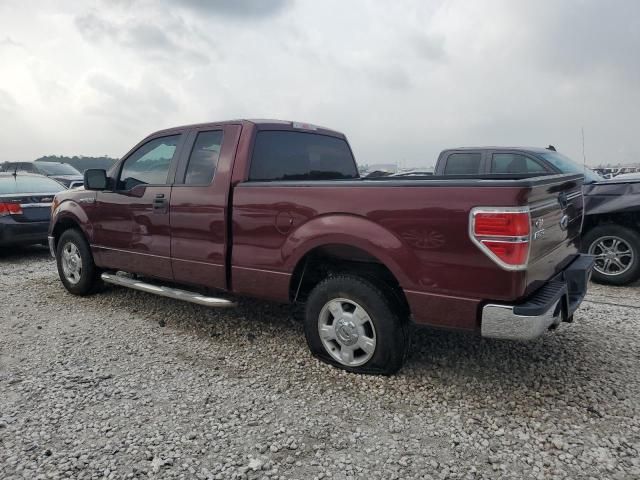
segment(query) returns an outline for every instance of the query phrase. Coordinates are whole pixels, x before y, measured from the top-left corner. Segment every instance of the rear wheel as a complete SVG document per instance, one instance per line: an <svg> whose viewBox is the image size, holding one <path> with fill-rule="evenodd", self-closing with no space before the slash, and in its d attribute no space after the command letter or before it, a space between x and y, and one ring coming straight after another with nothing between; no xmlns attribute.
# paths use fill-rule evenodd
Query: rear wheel
<svg viewBox="0 0 640 480"><path fill-rule="evenodd" d="M392 296L373 283L360 277L349 275L342 275L325 279L313 289L308 298L305 315L305 334L309 347L314 355L326 362L346 370L359 373L393 374L399 370L403 363L407 347L407 327L402 310Z"/></svg>
<svg viewBox="0 0 640 480"><path fill-rule="evenodd" d="M93 292L101 283L99 276L100 272L95 266L89 245L82 233L75 229L65 230L57 242L56 255L57 267L60 279L67 290L72 294L82 296Z"/></svg>
<svg viewBox="0 0 640 480"><path fill-rule="evenodd" d="M640 233L619 225L611 224L598 226L585 234L582 241L584 252L595 256L595 264L592 278L599 283L615 285L624 285L637 280L640 276Z"/></svg>

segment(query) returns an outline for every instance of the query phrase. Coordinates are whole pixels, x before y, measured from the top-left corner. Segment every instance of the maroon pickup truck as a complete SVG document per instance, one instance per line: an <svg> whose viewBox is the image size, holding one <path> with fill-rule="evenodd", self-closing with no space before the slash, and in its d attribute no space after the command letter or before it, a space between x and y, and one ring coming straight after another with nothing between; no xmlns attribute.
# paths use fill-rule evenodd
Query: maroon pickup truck
<svg viewBox="0 0 640 480"><path fill-rule="evenodd" d="M529 178L488 175L472 179L452 175L401 179L395 178L361 179L345 135L323 128L294 122L242 120L179 127L157 132L144 139L109 170L86 170L83 189L59 193L54 200L48 240L63 284L70 293L86 296L104 282L215 307L234 306L224 293L305 305L305 335L311 351L322 360L351 371L389 374L399 370L405 357L411 324L477 332L486 337L520 340L533 339L571 319L584 297L593 264L592 257L578 254L577 244L583 217L582 174L565 174Z"/></svg>

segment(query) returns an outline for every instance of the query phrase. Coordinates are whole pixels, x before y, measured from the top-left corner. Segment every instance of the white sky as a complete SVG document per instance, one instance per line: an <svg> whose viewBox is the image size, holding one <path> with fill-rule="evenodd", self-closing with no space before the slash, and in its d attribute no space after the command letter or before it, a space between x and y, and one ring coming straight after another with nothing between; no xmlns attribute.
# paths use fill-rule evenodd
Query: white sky
<svg viewBox="0 0 640 480"><path fill-rule="evenodd" d="M561 1L465 0L368 0L118 0L70 1L0 0L0 160L29 160L47 154L120 156L149 132L179 124L238 118L277 118L311 122L346 132L360 163L400 163L404 166L431 166L441 148L470 145L555 145L560 151L582 161L581 126L585 131L588 164L640 162L640 1L565 0Z"/></svg>

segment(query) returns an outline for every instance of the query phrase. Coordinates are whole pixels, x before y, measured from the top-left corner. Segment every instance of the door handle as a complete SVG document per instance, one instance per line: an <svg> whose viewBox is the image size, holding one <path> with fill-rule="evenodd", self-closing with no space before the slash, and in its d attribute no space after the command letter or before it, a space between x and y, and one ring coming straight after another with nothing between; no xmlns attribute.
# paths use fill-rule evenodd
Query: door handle
<svg viewBox="0 0 640 480"><path fill-rule="evenodd" d="M164 198L164 194L157 194L153 201L153 211L157 213L161 212L166 213L167 209L168 203L167 199Z"/></svg>

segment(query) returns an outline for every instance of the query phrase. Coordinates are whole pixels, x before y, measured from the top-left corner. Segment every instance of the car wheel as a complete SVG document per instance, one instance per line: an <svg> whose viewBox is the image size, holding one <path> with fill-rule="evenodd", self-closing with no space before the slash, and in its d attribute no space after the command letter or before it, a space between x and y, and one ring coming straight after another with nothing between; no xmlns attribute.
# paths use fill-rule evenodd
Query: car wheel
<svg viewBox="0 0 640 480"><path fill-rule="evenodd" d="M587 232L582 239L582 248L583 252L596 256L592 278L599 283L615 285L624 285L637 280L640 276L640 234L634 230L615 224L599 225Z"/></svg>
<svg viewBox="0 0 640 480"><path fill-rule="evenodd" d="M89 245L81 231L74 229L64 231L57 242L56 255L57 267L60 279L67 290L72 294L82 296L92 293L101 284L99 271L95 266Z"/></svg>
<svg viewBox="0 0 640 480"><path fill-rule="evenodd" d="M323 280L312 290L307 300L304 325L306 339L310 349L315 356L328 363L351 372L389 375L399 371L404 361L408 343L407 332L407 323L401 308L393 297L368 280L353 275L340 275Z"/></svg>

